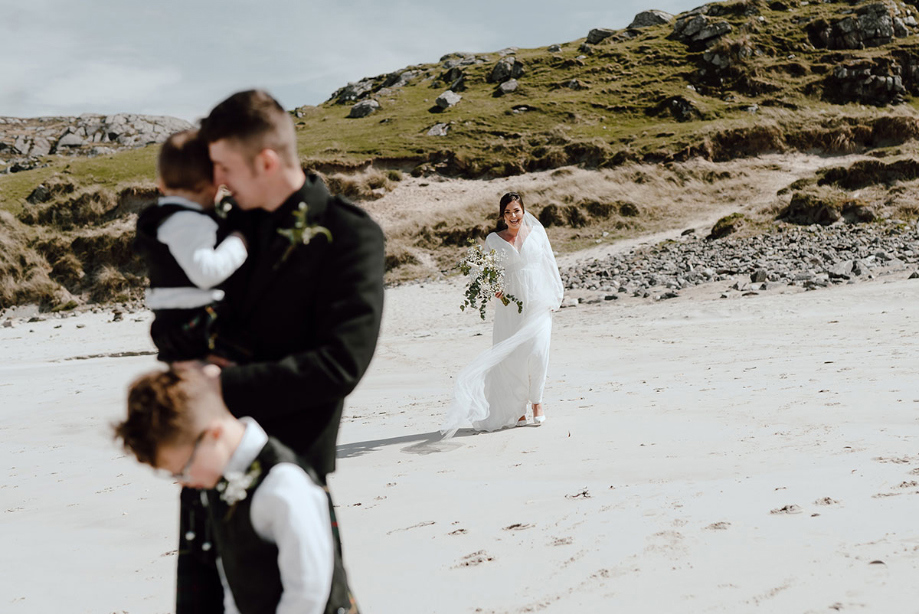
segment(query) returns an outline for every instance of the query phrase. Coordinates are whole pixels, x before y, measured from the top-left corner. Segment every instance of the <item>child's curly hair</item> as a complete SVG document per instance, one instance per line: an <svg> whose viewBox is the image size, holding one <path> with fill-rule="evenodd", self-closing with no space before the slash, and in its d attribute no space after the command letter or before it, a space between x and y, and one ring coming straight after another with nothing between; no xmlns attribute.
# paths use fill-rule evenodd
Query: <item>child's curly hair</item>
<svg viewBox="0 0 919 614"><path fill-rule="evenodd" d="M131 384L128 394L128 415L126 420L113 426L115 439L121 439L125 450L134 454L138 461L155 467L159 445L183 443L185 439L192 440L192 419L187 410L189 395L181 375L171 369L166 371L155 371L143 375Z"/></svg>

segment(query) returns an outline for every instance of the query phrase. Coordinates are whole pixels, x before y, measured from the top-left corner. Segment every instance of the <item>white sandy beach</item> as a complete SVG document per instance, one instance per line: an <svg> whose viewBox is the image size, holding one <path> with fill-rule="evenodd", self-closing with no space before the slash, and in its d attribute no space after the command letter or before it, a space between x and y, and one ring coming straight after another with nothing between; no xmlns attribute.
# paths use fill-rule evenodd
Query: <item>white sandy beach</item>
<svg viewBox="0 0 919 614"><path fill-rule="evenodd" d="M817 291L719 299L727 283L699 287L672 301L627 300L565 309L556 314L545 425L477 435L465 431L445 442L436 433L450 396L453 375L490 341L490 325L459 311L460 288L454 281L388 290L383 334L371 369L348 402L340 436L338 472L332 478L352 586L365 613L578 612L919 612L919 377L916 304L919 282L902 275ZM152 355L104 357L111 354L150 351L147 313L126 314L121 322L102 312L0 328L0 469L0 613L155 614L172 611L177 519L177 486L160 481L114 446L106 425L122 414L125 386L137 374L156 365Z"/></svg>

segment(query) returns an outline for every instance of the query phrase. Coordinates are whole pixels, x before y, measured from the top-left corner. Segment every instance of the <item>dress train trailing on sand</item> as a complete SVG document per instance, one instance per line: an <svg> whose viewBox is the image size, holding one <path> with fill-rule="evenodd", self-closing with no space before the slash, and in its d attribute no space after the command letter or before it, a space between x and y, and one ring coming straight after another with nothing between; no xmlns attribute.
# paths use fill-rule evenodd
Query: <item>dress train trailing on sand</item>
<svg viewBox="0 0 919 614"><path fill-rule="evenodd" d="M495 300L495 319L493 331L493 346L479 355L458 375L451 404L441 431L449 438L460 428L471 424L476 431L491 431L516 425L518 418L526 413L527 403L541 403L546 378L552 325L552 311L559 308L563 295L563 287L556 262L544 228L529 212L524 215L524 237L519 250L495 233L489 234L485 242L487 249L494 249L503 256L506 292L523 301L523 311L519 314L517 305L512 302L506 306Z"/></svg>

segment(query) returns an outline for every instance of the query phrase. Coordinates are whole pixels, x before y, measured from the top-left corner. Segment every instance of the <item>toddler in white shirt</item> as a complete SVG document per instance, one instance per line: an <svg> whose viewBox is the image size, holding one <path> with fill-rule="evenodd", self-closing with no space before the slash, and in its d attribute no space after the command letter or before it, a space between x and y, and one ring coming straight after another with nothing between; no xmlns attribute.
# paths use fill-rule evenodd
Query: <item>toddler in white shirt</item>
<svg viewBox="0 0 919 614"><path fill-rule="evenodd" d="M160 149L157 167L157 184L164 196L141 212L137 224L135 250L145 259L150 285L145 296L146 306L154 311L155 317L151 327L151 336L159 351L158 359L165 362L203 359L214 350L213 324L216 317L215 306L225 294L217 287L239 269L247 257L247 247L241 233L227 233L221 219L215 215L216 186L213 181L213 168L206 143L199 139L197 130L187 130L171 135Z"/></svg>

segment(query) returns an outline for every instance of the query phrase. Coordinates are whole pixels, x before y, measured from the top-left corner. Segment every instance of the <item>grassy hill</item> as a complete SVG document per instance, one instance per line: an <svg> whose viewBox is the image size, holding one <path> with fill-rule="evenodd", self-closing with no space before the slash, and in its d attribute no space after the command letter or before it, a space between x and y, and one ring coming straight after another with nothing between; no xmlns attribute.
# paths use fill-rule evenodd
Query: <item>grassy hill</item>
<svg viewBox="0 0 919 614"><path fill-rule="evenodd" d="M613 32L593 45L582 39L553 47L443 56L438 62L413 66L342 88L323 104L293 109L303 163L325 174L333 188L358 200L376 198L393 187L403 173L486 179L574 165L603 171L641 163L666 168L694 159L724 162L768 152L804 151L831 154L872 151L894 158L913 151L904 144L919 136L919 25L914 25L915 6L900 3L741 0L709 5L661 25ZM135 295L144 278L129 249L133 214L152 193L155 147L90 159L50 156L46 168L0 176L0 307L37 300L47 308L70 306L86 301L125 300ZM412 226L400 233L423 233L423 247L432 254L482 230L443 216L440 231ZM578 227L601 222L610 215L610 203L597 202L581 218L555 214L557 225ZM517 90L501 95L491 75L499 61L518 66ZM866 28L861 42L842 35L878 17L897 33L886 37ZM406 237L392 243L391 267L401 266L403 253L414 245ZM374 99L380 108L363 118L348 117L353 104ZM688 23L700 23L720 35L697 41L686 35ZM435 99L452 87L462 98L455 106L440 110ZM51 193L45 201L34 205L25 199L42 183ZM642 230L640 211L630 211L629 229ZM444 136L428 135L436 123L447 129ZM555 193L560 204L573 199ZM819 176L807 184L816 190Z"/></svg>

